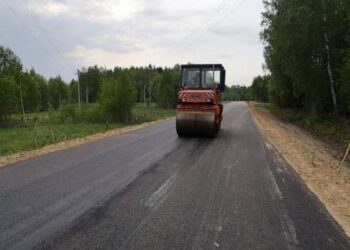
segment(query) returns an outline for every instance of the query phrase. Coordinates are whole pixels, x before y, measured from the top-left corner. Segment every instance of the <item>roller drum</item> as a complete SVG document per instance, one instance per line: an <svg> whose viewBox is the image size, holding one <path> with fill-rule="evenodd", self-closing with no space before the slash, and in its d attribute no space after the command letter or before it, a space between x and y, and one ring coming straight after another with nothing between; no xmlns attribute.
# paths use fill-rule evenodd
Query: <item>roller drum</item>
<svg viewBox="0 0 350 250"><path fill-rule="evenodd" d="M206 137L216 137L217 129L215 125L215 113L209 112L178 112L176 118L176 128L177 132L180 137L184 136L189 137L199 136Z"/></svg>

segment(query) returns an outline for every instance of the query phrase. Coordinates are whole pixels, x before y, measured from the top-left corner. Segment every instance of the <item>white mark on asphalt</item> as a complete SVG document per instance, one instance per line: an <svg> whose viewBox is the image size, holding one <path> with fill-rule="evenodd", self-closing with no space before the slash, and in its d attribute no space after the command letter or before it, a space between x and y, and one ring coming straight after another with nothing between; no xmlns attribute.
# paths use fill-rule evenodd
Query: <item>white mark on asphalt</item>
<svg viewBox="0 0 350 250"><path fill-rule="evenodd" d="M216 229L217 232L221 232L222 228L221 224L220 227L219 225Z"/></svg>
<svg viewBox="0 0 350 250"><path fill-rule="evenodd" d="M283 173L283 170L277 167L276 168L276 169L279 174Z"/></svg>
<svg viewBox="0 0 350 250"><path fill-rule="evenodd" d="M273 149L270 143L269 143L265 141L265 144L268 149L271 150Z"/></svg>
<svg viewBox="0 0 350 250"><path fill-rule="evenodd" d="M284 219L282 225L284 233L283 231L285 238L289 244L289 248L287 249L295 249L295 246L299 244L298 243L295 226L294 227L294 223L292 220L287 214L283 214Z"/></svg>
<svg viewBox="0 0 350 250"><path fill-rule="evenodd" d="M273 188L277 195L279 199L283 199L283 196L278 186L274 176L273 175L270 169L267 170L269 171L267 171L271 181L272 185Z"/></svg>
<svg viewBox="0 0 350 250"><path fill-rule="evenodd" d="M220 246L216 241L214 244L215 247L219 248Z"/></svg>
<svg viewBox="0 0 350 250"><path fill-rule="evenodd" d="M209 230L212 230L216 232L216 233L220 233L222 229L223 222L223 218L220 216L219 215L218 222L217 224L212 226L208 226Z"/></svg>
<svg viewBox="0 0 350 250"><path fill-rule="evenodd" d="M217 233L220 233L222 229L222 224L221 226L220 217L219 219L219 224L217 225L208 225L208 230L213 231Z"/></svg>
<svg viewBox="0 0 350 250"><path fill-rule="evenodd" d="M177 173L175 173L164 182L159 189L152 194L149 199L145 202L145 206L156 209L162 202L166 199L168 192L173 184L176 178Z"/></svg>

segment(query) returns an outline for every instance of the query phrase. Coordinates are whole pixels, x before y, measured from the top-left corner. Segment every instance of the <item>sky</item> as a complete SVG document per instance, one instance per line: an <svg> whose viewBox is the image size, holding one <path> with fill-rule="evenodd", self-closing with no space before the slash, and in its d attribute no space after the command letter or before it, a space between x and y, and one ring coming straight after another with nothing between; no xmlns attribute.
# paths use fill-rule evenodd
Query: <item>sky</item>
<svg viewBox="0 0 350 250"><path fill-rule="evenodd" d="M262 0L199 0L195 1L183 0L47 0L0 0L0 45L10 48L20 57L25 68L29 69L33 66L37 72L48 78L59 75L67 82L76 77L77 69L95 65L111 68L115 66L127 67L132 65L139 66L153 65L170 67L176 64L197 63L222 63L226 70L226 85L250 85L254 77L263 73L262 67L263 61L263 46L259 38L261 15L263 9Z"/></svg>

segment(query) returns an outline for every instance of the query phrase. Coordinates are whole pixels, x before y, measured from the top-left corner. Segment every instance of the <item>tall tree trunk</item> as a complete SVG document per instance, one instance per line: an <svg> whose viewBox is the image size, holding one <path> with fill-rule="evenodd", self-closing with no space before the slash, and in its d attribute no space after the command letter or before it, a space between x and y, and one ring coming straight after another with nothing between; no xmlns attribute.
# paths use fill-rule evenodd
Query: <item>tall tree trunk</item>
<svg viewBox="0 0 350 250"><path fill-rule="evenodd" d="M81 112L80 96L80 81L78 76L77 86L78 88L77 87L78 91L78 104L79 112Z"/></svg>
<svg viewBox="0 0 350 250"><path fill-rule="evenodd" d="M81 100L80 85L80 72L81 71L77 70L77 84L78 104L79 112L81 112Z"/></svg>
<svg viewBox="0 0 350 250"><path fill-rule="evenodd" d="M150 83L149 90L149 105L151 105L152 101L152 87Z"/></svg>
<svg viewBox="0 0 350 250"><path fill-rule="evenodd" d="M89 103L89 90L87 85L86 87L86 92L85 90L86 97L85 95L86 99L86 103Z"/></svg>
<svg viewBox="0 0 350 250"><path fill-rule="evenodd" d="M329 36L328 38L327 20L326 7L325 0L323 0L324 15L323 16L324 31L325 47L327 58L327 69L329 80L330 88L331 90L332 100L335 112L338 113L338 109L337 98L335 88L335 82L333 77L333 73L331 64L330 47Z"/></svg>
<svg viewBox="0 0 350 250"><path fill-rule="evenodd" d="M20 95L21 106L22 112L22 123L24 120L25 114L24 105L22 92L22 88L21 79L20 81L19 87Z"/></svg>

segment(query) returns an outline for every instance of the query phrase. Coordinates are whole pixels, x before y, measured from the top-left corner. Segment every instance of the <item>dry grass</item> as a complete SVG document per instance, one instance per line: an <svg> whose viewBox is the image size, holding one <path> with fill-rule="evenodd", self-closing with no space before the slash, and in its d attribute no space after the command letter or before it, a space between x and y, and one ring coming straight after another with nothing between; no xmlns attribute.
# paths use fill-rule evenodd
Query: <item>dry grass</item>
<svg viewBox="0 0 350 250"><path fill-rule="evenodd" d="M339 152L319 139L314 137L310 134L296 126L279 119L269 111L267 109L255 107L253 102L249 104L253 115L258 125L270 141L284 157L293 167L307 185L317 196L326 207L330 213L344 230L349 237L350 235L350 165L347 161L341 173L337 173L337 168L341 160ZM314 161L313 154L315 152Z"/></svg>

